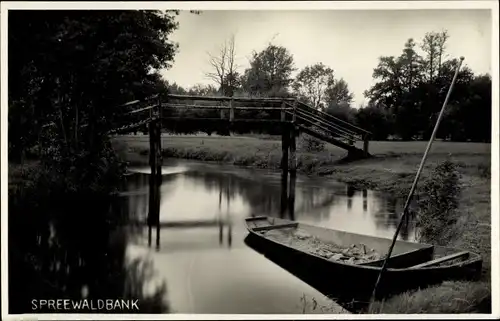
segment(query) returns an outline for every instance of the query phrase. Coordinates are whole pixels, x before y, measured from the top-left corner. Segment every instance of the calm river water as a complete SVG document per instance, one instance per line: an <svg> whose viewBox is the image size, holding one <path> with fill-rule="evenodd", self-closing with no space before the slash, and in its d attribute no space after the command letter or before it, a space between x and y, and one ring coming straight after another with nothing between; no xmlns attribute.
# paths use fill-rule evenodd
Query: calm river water
<svg viewBox="0 0 500 321"><path fill-rule="evenodd" d="M295 202L282 211L282 191L280 175L275 173L181 161L168 163L163 169L163 182L161 188L160 220L163 224L160 234L160 249L155 249L155 229L153 229L153 247L148 247L147 229L140 229L133 241L127 247L127 254L133 258L149 259L154 273L151 286L161 283L166 284L165 298L174 313L250 313L254 314L287 313L320 312L303 303L304 296L309 303L314 298L318 303L332 307L335 312L341 309L313 288L251 249L244 242L247 232L244 225L244 218L254 215L265 215L288 218L315 225L369 235L391 238L396 227L398 214L403 204L370 190L359 191L326 178L311 179L299 176L291 188L295 188ZM128 216L140 220L145 220L148 210L148 167L130 169L133 173L128 178L122 209ZM405 227L400 234L400 239L413 240L412 227ZM223 224L215 223L224 220Z"/></svg>

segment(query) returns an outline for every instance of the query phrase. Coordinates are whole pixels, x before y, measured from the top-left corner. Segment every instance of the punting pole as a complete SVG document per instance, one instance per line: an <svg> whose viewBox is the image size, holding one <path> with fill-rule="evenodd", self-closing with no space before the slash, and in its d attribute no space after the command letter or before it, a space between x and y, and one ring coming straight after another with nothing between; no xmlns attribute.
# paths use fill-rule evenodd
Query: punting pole
<svg viewBox="0 0 500 321"><path fill-rule="evenodd" d="M458 75L461 66L464 59L464 57L460 57L460 59L446 97L432 133L417 172L404 207L399 223L393 237L390 247L378 276L377 280L374 287L370 302L372 304L375 300L376 292L378 288L383 273L385 272L388 259L391 255L398 236L400 230L404 221L409 205L411 201L418 181L429 152L436 135L439 125L441 121L447 104Z"/></svg>

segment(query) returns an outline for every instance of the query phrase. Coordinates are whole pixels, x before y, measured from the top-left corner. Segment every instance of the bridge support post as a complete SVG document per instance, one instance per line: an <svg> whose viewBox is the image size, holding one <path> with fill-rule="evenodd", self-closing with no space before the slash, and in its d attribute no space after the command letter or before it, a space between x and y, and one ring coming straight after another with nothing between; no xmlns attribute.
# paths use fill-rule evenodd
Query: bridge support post
<svg viewBox="0 0 500 321"><path fill-rule="evenodd" d="M155 187L156 195L155 213L156 231L156 248L159 249L160 247L160 196L160 187L162 183L162 156L161 131L162 127L161 116L161 100L158 103L158 109L157 113L158 117L156 123L156 159L155 161L156 165L156 177L155 181L156 189Z"/></svg>
<svg viewBox="0 0 500 321"><path fill-rule="evenodd" d="M282 176L286 177L288 174L289 155L290 137L290 130L288 124L284 123L282 125L282 155L281 162Z"/></svg>
<svg viewBox="0 0 500 321"><path fill-rule="evenodd" d="M281 105L281 122L285 122L286 118L286 104L284 100Z"/></svg>
<svg viewBox="0 0 500 321"><path fill-rule="evenodd" d="M369 136L370 135L367 134L363 135L363 152L365 157L367 157L369 154Z"/></svg>
<svg viewBox="0 0 500 321"><path fill-rule="evenodd" d="M156 173L158 177L158 183L161 184L162 174L162 163L163 159L162 154L162 142L161 138L162 132L162 118L161 105L161 101L159 101L158 104L158 109L157 114L156 125L155 127L157 131L156 134L156 164L157 168Z"/></svg>
<svg viewBox="0 0 500 321"><path fill-rule="evenodd" d="M232 98L231 100L229 100L230 116L230 122L233 122L234 118L234 103Z"/></svg>
<svg viewBox="0 0 500 321"><path fill-rule="evenodd" d="M288 203L288 207L289 219L293 221L295 220L295 197L296 177L296 173L291 171L290 175L289 190Z"/></svg>
<svg viewBox="0 0 500 321"><path fill-rule="evenodd" d="M293 111L292 122L295 123L296 119L296 112L298 104L298 100L296 98L293 103Z"/></svg>
<svg viewBox="0 0 500 321"><path fill-rule="evenodd" d="M156 125L153 119L149 124L149 133L150 153L149 161L150 165L151 173L149 177L149 206L147 222L148 224L148 246L151 246L152 240L152 224L154 223L156 216L155 186L156 172L156 131L155 129Z"/></svg>
<svg viewBox="0 0 500 321"><path fill-rule="evenodd" d="M296 143L297 129L295 125L296 124L292 124L289 134L290 136L290 171L291 175L295 175L297 169L296 148Z"/></svg>
<svg viewBox="0 0 500 321"><path fill-rule="evenodd" d="M281 186L281 197L280 212L280 216L281 218L285 218L285 214L288 206L287 201L288 203L288 175L287 171L282 173Z"/></svg>

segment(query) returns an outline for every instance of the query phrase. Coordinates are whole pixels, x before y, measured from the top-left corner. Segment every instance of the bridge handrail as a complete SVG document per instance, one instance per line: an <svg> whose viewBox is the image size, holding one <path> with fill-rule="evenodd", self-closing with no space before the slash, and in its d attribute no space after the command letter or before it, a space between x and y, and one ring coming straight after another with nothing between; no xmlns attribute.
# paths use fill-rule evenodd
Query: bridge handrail
<svg viewBox="0 0 500 321"><path fill-rule="evenodd" d="M312 131L318 134L318 133L324 136L336 139L337 140L341 139L345 139L347 141L353 141L353 139L349 137L347 137L340 135L340 137L331 136L321 132L316 129L315 130L311 130L311 128L308 128ZM327 131L328 133L328 129L325 128L319 125L315 125L315 127L319 128L321 130Z"/></svg>
<svg viewBox="0 0 500 321"><path fill-rule="evenodd" d="M330 134L329 135L322 133L323 135L328 136L334 137L329 129L325 127L320 124L312 123L309 124L321 130L323 130ZM355 139L351 136L350 136L343 134L337 133L339 137L345 139L349 141Z"/></svg>
<svg viewBox="0 0 500 321"><path fill-rule="evenodd" d="M150 110L156 107L158 105L152 105L142 108L131 111L124 114L122 115L126 115L138 113L144 111Z"/></svg>
<svg viewBox="0 0 500 321"><path fill-rule="evenodd" d="M297 101L298 105L297 107L301 106L314 111L321 115L323 115L329 118L344 124L354 129L359 132L363 133L364 134L372 134L372 133L366 130L356 126L339 118L332 115L323 111L316 109L303 102L299 101Z"/></svg>
<svg viewBox="0 0 500 321"><path fill-rule="evenodd" d="M150 100L155 99L159 97L159 94L154 94L154 95L147 97L141 100L135 100L127 102L123 104L116 106L118 107L122 107L134 105L138 103L150 101Z"/></svg>
<svg viewBox="0 0 500 321"><path fill-rule="evenodd" d="M296 115L296 117L301 119L302 120L303 120L308 124L315 126L320 127L324 130L329 131L330 135L337 134L342 137L348 139L354 139L358 136L344 131L343 130L338 128L334 125L330 123L321 120L309 115ZM325 125L329 127L325 127L322 125ZM334 127L334 130L330 129Z"/></svg>
<svg viewBox="0 0 500 321"><path fill-rule="evenodd" d="M360 136L359 133L349 130L337 124L331 123L333 122L329 122L324 118L318 117L313 113L301 109L297 109L296 112L297 113L305 114L312 118L313 118L317 121L323 122L327 124L335 129L343 132L349 135L356 136Z"/></svg>
<svg viewBox="0 0 500 321"><path fill-rule="evenodd" d="M284 108L276 106L277 107L265 107L259 106L261 107L249 106L217 106L203 105L199 105L193 104L195 105L175 104L167 103L163 103L160 105L164 108L173 108L196 109L216 109L218 110L223 109L246 110L274 110L278 111L287 110L293 110L293 108L292 107Z"/></svg>
<svg viewBox="0 0 500 321"><path fill-rule="evenodd" d="M168 94L166 98L171 98L179 100L189 100L222 101L250 102L279 103L284 103L289 106L294 107L292 103L297 102L295 109L296 108L305 108L313 111L321 115L329 118L335 121L343 124L349 127L353 130L364 135L371 135L371 132L359 127L323 111L315 109L307 104L295 98L280 98L268 97L262 98L256 97L252 98L248 97L238 97L216 96L202 96L190 95Z"/></svg>
<svg viewBox="0 0 500 321"><path fill-rule="evenodd" d="M119 132L126 129L135 128L142 126L151 122L151 118L146 119L146 120L138 122L120 127L114 129L107 132L108 136L110 133L111 135Z"/></svg>
<svg viewBox="0 0 500 321"><path fill-rule="evenodd" d="M171 98L179 100L196 100L219 101L226 101L249 102L269 102L280 103L284 101L292 101L295 99L287 98L261 98L257 97L253 98L247 97L238 97L216 96L205 96L187 95L169 94L166 98Z"/></svg>

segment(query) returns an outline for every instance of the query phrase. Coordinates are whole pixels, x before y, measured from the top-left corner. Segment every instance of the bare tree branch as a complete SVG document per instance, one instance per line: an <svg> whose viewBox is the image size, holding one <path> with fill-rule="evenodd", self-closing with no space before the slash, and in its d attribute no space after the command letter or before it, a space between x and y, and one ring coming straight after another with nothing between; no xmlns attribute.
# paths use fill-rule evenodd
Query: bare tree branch
<svg viewBox="0 0 500 321"><path fill-rule="evenodd" d="M205 75L219 85L220 91L224 94L232 95L233 90L236 85L237 65L235 61L235 46L234 35L232 35L229 40L226 40L220 48L217 55L214 55L208 52L209 61L212 71L205 74Z"/></svg>

